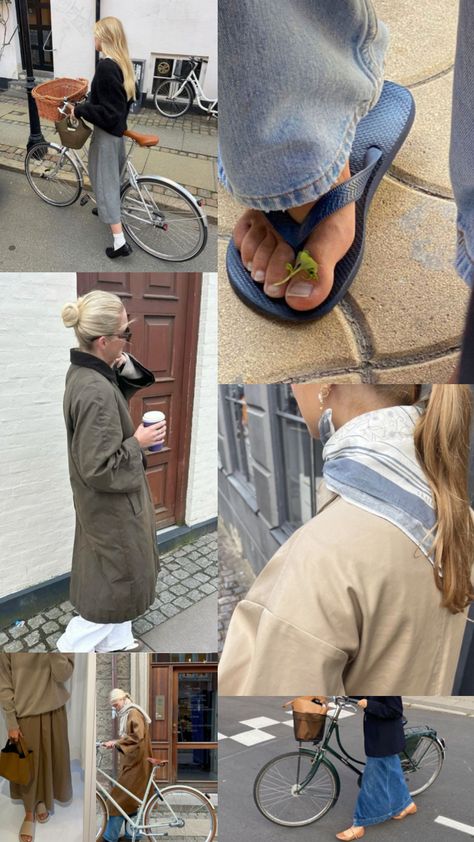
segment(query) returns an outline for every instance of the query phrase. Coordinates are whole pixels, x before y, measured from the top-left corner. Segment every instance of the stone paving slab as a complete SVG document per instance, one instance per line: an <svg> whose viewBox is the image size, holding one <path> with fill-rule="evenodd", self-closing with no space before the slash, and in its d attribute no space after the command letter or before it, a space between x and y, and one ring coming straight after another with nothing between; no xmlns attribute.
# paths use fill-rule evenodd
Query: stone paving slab
<svg viewBox="0 0 474 842"><path fill-rule="evenodd" d="M408 184L418 186L435 195L449 198L453 196L449 175L449 156L452 96L453 72L451 71L441 77L414 88L412 92L416 103L416 117L413 127L392 168L392 174Z"/></svg>
<svg viewBox="0 0 474 842"><path fill-rule="evenodd" d="M160 556L161 566L156 591L156 598L150 609L133 623L133 631L137 639L149 638L152 631L172 618L177 617L191 607L195 607L198 615L199 602L204 601L204 615L209 616L209 597L217 592L217 533L213 532L202 536L195 540ZM69 601L54 604L48 609L16 626L14 625L0 630L0 648L6 652L33 651L41 652L53 650L70 619L77 613ZM188 651L194 651L191 647Z"/></svg>
<svg viewBox="0 0 474 842"><path fill-rule="evenodd" d="M243 304L233 291L227 279L225 268L225 252L228 241L220 241L219 246L219 383L243 382L247 383L270 382L298 379L302 376L311 379L315 376L316 368L320 371L357 366L360 362L360 355L349 325L340 308L336 308L325 318L316 322L303 324L282 323L263 317Z"/></svg>
<svg viewBox="0 0 474 842"><path fill-rule="evenodd" d="M445 383L449 382L454 372L459 361L459 355L457 351L428 361L418 363L414 362L410 365L398 367L392 367L385 369L378 369L375 365L372 370L373 379L373 383Z"/></svg>
<svg viewBox="0 0 474 842"><path fill-rule="evenodd" d="M455 226L455 209L453 203L411 190L393 180L385 179L374 198L370 212L366 250L363 265L350 290L350 298L362 313L368 340L372 347L369 355L372 360L394 360L398 366L418 354L432 355L437 351L455 349L460 342L468 296L467 286L459 279L451 265L454 248Z"/></svg>
<svg viewBox="0 0 474 842"><path fill-rule="evenodd" d="M386 65L386 78L407 85L412 85L440 73L452 65L455 46L459 0L425 0L425 2L414 2L407 0L373 0L376 11L380 19L389 27L390 41Z"/></svg>

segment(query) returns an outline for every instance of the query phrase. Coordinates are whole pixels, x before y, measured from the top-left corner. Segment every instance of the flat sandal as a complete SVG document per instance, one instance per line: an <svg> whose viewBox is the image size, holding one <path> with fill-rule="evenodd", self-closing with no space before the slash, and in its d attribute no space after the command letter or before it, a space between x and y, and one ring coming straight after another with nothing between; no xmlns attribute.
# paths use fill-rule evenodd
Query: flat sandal
<svg viewBox="0 0 474 842"><path fill-rule="evenodd" d="M33 842L34 838L35 830L35 823L30 820L24 819L24 820L20 828L19 834L19 838L20 842L23 842L22 837L29 837Z"/></svg>
<svg viewBox="0 0 474 842"><path fill-rule="evenodd" d="M49 811L48 811L44 802L40 802L36 805L35 812L36 820L40 823L45 823L49 820L50 816ZM46 814L46 818L40 818L40 815L43 815Z"/></svg>

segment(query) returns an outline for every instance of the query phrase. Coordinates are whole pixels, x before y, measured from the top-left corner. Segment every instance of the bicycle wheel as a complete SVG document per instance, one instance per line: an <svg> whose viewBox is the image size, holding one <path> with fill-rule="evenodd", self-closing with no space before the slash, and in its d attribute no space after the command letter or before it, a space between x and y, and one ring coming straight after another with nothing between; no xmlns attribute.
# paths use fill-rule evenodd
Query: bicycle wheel
<svg viewBox="0 0 474 842"><path fill-rule="evenodd" d="M100 839L105 830L108 819L108 809L105 800L102 795L96 792L96 834L95 839Z"/></svg>
<svg viewBox="0 0 474 842"><path fill-rule="evenodd" d="M207 219L192 195L184 188L168 179L151 176L137 177L137 189L130 182L123 186L121 196L122 223L125 230L136 244L151 255L166 261L186 261L198 255L207 243Z"/></svg>
<svg viewBox="0 0 474 842"><path fill-rule="evenodd" d="M339 782L332 768L322 760L313 778L304 789L298 792L298 786L309 775L314 757L312 753L302 753L295 751L277 757L268 762L260 771L254 783L254 799L257 807L266 818L277 824L287 826L301 826L310 824L321 818L336 803L339 793Z"/></svg>
<svg viewBox="0 0 474 842"><path fill-rule="evenodd" d="M144 820L146 828L144 833L151 842L155 842L165 835L171 839L175 838L182 842L212 842L216 833L217 825L216 813L213 806L205 795L191 787L174 785L161 789L161 796L157 794L152 797L146 806Z"/></svg>
<svg viewBox="0 0 474 842"><path fill-rule="evenodd" d="M65 148L56 144L44 142L36 145L31 148L26 156L25 163L25 172L30 185L40 198L49 204L60 207L72 205L78 198L81 192L82 180L78 166Z"/></svg>
<svg viewBox="0 0 474 842"><path fill-rule="evenodd" d="M414 751L408 756L404 757L402 752L401 759L402 769L411 795L414 796L424 791L430 787L440 774L444 759L444 752L438 741L433 737L426 735L421 737Z"/></svg>
<svg viewBox="0 0 474 842"><path fill-rule="evenodd" d="M155 93L154 100L156 108L163 116L175 119L183 115L190 109L193 98L193 89L187 83L177 97L176 94L183 80L164 80L158 84Z"/></svg>

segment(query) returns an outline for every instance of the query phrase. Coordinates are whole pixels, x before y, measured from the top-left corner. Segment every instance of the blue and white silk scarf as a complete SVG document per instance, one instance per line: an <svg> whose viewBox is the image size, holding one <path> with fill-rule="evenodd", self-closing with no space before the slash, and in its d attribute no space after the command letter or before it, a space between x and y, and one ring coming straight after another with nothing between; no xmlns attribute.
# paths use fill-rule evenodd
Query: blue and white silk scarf
<svg viewBox="0 0 474 842"><path fill-rule="evenodd" d="M411 538L433 565L433 558L431 553L436 517L432 492L423 470L417 459L414 442L414 430L416 422L424 410L420 405L383 408L357 416L335 431L332 421L332 410L328 409L321 416L319 427L323 450L323 474L326 486L344 499L393 523Z"/></svg>

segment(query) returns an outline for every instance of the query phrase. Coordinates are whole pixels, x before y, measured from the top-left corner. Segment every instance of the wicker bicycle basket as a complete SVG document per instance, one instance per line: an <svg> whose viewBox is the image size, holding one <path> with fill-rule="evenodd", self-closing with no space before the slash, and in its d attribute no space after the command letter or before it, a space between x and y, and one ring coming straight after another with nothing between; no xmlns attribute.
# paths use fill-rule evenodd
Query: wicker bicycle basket
<svg viewBox="0 0 474 842"><path fill-rule="evenodd" d="M314 697L297 697L290 702L284 703L283 708L291 706L293 717L294 736L297 741L309 741L318 742L323 738L326 719L327 707L324 702Z"/></svg>
<svg viewBox="0 0 474 842"><path fill-rule="evenodd" d="M37 103L38 111L40 116L45 119L56 121L62 116L58 109L66 98L72 102L76 102L84 97L88 89L88 81L82 78L76 79L62 78L58 78L53 80L45 82L33 88L32 94Z"/></svg>

